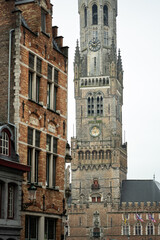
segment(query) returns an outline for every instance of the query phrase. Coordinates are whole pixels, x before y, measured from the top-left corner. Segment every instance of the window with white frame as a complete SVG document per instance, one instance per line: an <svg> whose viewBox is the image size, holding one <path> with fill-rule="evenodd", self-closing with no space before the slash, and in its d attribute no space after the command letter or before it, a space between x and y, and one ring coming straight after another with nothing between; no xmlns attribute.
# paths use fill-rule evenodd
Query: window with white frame
<svg viewBox="0 0 160 240"><path fill-rule="evenodd" d="M32 216L27 216L26 214L25 221L25 240L28 240L32 239L34 240L38 240L38 217Z"/></svg>
<svg viewBox="0 0 160 240"><path fill-rule="evenodd" d="M32 128L28 127L28 165L31 166L31 170L28 174L28 182L30 182L38 184L38 165L39 161L40 145L40 131L37 130Z"/></svg>
<svg viewBox="0 0 160 240"><path fill-rule="evenodd" d="M38 103L40 103L40 89L41 75L42 63L41 59L31 53L29 53L29 69L28 86L28 98Z"/></svg>
<svg viewBox="0 0 160 240"><path fill-rule="evenodd" d="M58 83L59 74L57 68L56 70L55 68L53 72L53 68L51 65L48 65L48 74L47 91L47 108L52 110L56 111L57 99Z"/></svg>
<svg viewBox="0 0 160 240"><path fill-rule="evenodd" d="M56 219L50 218L45 218L45 238L43 239L48 240L55 240L56 238Z"/></svg>
<svg viewBox="0 0 160 240"><path fill-rule="evenodd" d="M129 235L129 231L130 227L128 223L124 223L122 226L122 235Z"/></svg>
<svg viewBox="0 0 160 240"><path fill-rule="evenodd" d="M56 185L56 167L57 151L57 138L54 137L50 135L47 135L46 144L46 149L47 153L46 158L46 186L49 187L54 188Z"/></svg>
<svg viewBox="0 0 160 240"><path fill-rule="evenodd" d="M2 131L0 139L0 154L5 155L7 155L8 157L9 153L9 143L10 139L8 134L6 133L8 132Z"/></svg>

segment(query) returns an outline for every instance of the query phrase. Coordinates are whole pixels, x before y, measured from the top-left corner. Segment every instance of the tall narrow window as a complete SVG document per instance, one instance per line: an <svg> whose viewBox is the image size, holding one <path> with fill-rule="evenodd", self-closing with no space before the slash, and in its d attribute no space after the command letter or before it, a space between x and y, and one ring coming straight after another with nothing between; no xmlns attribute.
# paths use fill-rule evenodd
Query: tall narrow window
<svg viewBox="0 0 160 240"><path fill-rule="evenodd" d="M0 138L0 154L5 155L7 155L8 157L9 153L9 138L8 134L4 131L3 131Z"/></svg>
<svg viewBox="0 0 160 240"><path fill-rule="evenodd" d="M47 187L51 187L52 188L56 186L56 158L57 158L55 154L57 153L57 139L54 137L50 135L47 135L46 146L47 153L46 158L46 183Z"/></svg>
<svg viewBox="0 0 160 240"><path fill-rule="evenodd" d="M2 182L0 182L0 218L2 218Z"/></svg>
<svg viewBox="0 0 160 240"><path fill-rule="evenodd" d="M57 69L54 69L54 83L58 84L58 80L59 74Z"/></svg>
<svg viewBox="0 0 160 240"><path fill-rule="evenodd" d="M104 24L106 26L108 26L108 8L105 4L103 8Z"/></svg>
<svg viewBox="0 0 160 240"><path fill-rule="evenodd" d="M45 239L48 240L52 240L56 239L56 220L51 218L45 218Z"/></svg>
<svg viewBox="0 0 160 240"><path fill-rule="evenodd" d="M36 217L30 216L26 216L25 221L25 239L28 240L32 239L37 240L38 240L38 218Z"/></svg>
<svg viewBox="0 0 160 240"><path fill-rule="evenodd" d="M98 23L98 9L96 4L95 3L92 7L92 23L93 25L97 25Z"/></svg>
<svg viewBox="0 0 160 240"><path fill-rule="evenodd" d="M36 68L37 72L41 74L41 70L42 66L41 68L42 63L41 59L37 58L37 67Z"/></svg>
<svg viewBox="0 0 160 240"><path fill-rule="evenodd" d="M38 184L38 174L39 156L40 138L40 131L37 130L32 128L28 127L28 153L27 162L31 167L31 172L28 173L28 180L29 182L33 182L37 184Z"/></svg>
<svg viewBox="0 0 160 240"><path fill-rule="evenodd" d="M108 46L108 32L106 31L104 31L104 46Z"/></svg>
<svg viewBox="0 0 160 240"><path fill-rule="evenodd" d="M141 235L141 224L140 223L136 223L135 228L135 235Z"/></svg>
<svg viewBox="0 0 160 240"><path fill-rule="evenodd" d="M40 77L38 76L36 76L36 102L39 103L39 99L40 85Z"/></svg>
<svg viewBox="0 0 160 240"><path fill-rule="evenodd" d="M85 7L84 10L84 19L85 19L84 23L84 27L87 27L87 7Z"/></svg>
<svg viewBox="0 0 160 240"><path fill-rule="evenodd" d="M98 31L93 31L93 38L94 40L98 40Z"/></svg>
<svg viewBox="0 0 160 240"><path fill-rule="evenodd" d="M98 116L102 116L103 114L103 97L100 95L98 95L97 98L97 114Z"/></svg>
<svg viewBox="0 0 160 240"><path fill-rule="evenodd" d="M41 13L41 28L42 32L46 33L46 13L42 8Z"/></svg>
<svg viewBox="0 0 160 240"><path fill-rule="evenodd" d="M38 103L40 102L40 82L41 76L42 60L30 53L29 54L29 68L28 85L28 98Z"/></svg>
<svg viewBox="0 0 160 240"><path fill-rule="evenodd" d="M50 108L51 107L50 103L51 105L51 84L49 81L47 84L47 108Z"/></svg>
<svg viewBox="0 0 160 240"><path fill-rule="evenodd" d="M123 225L123 230L122 228L123 232L123 235L129 235L129 224L127 223Z"/></svg>
<svg viewBox="0 0 160 240"><path fill-rule="evenodd" d="M29 81L28 90L28 94L30 99L33 99L33 73L31 72L29 72Z"/></svg>
<svg viewBox="0 0 160 240"><path fill-rule="evenodd" d="M9 219L13 219L14 217L14 186L11 184L9 184L8 187L8 217Z"/></svg>
<svg viewBox="0 0 160 240"><path fill-rule="evenodd" d="M147 235L153 235L154 233L154 227L153 222L152 224L151 222L147 224Z"/></svg>
<svg viewBox="0 0 160 240"><path fill-rule="evenodd" d="M56 111L57 97L57 91L58 89L55 85L54 88L54 92L53 105L53 110Z"/></svg>

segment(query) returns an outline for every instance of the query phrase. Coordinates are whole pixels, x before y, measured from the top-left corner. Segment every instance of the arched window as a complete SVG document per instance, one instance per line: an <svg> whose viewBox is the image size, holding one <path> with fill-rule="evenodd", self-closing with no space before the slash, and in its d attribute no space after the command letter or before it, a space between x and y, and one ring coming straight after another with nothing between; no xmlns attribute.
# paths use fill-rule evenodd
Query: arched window
<svg viewBox="0 0 160 240"><path fill-rule="evenodd" d="M87 101L88 109L88 116L93 116L94 114L94 98L92 97L88 97L88 101L87 99L88 103Z"/></svg>
<svg viewBox="0 0 160 240"><path fill-rule="evenodd" d="M104 5L103 10L104 24L106 26L108 26L108 9L107 5Z"/></svg>
<svg viewBox="0 0 160 240"><path fill-rule="evenodd" d="M122 229L123 235L129 235L129 224L127 223L125 224L123 224Z"/></svg>
<svg viewBox="0 0 160 240"><path fill-rule="evenodd" d="M106 152L106 159L111 160L111 152L112 151L108 150Z"/></svg>
<svg viewBox="0 0 160 240"><path fill-rule="evenodd" d="M98 95L97 98L97 114L98 116L102 116L103 114L103 97L100 95Z"/></svg>
<svg viewBox="0 0 160 240"><path fill-rule="evenodd" d="M153 235L154 233L154 227L153 222L152 224L151 222L147 224L147 235Z"/></svg>
<svg viewBox="0 0 160 240"><path fill-rule="evenodd" d="M9 136L6 131L2 131L0 139L0 154L7 155L8 157L9 153L9 140L10 140Z"/></svg>
<svg viewBox="0 0 160 240"><path fill-rule="evenodd" d="M92 23L93 25L97 25L98 23L98 9L96 4L95 3L92 7Z"/></svg>
<svg viewBox="0 0 160 240"><path fill-rule="evenodd" d="M85 154L85 158L86 160L90 160L90 151L86 151Z"/></svg>
<svg viewBox="0 0 160 240"><path fill-rule="evenodd" d="M135 226L135 235L142 235L142 228L141 223L137 222Z"/></svg>
<svg viewBox="0 0 160 240"><path fill-rule="evenodd" d="M104 159L104 152L105 151L101 150L99 152L99 159Z"/></svg>
<svg viewBox="0 0 160 240"><path fill-rule="evenodd" d="M84 155L82 151L81 150L78 154L78 156L79 160L83 160L84 159Z"/></svg>
<svg viewBox="0 0 160 240"><path fill-rule="evenodd" d="M84 27L87 27L87 7L85 7L84 10Z"/></svg>
<svg viewBox="0 0 160 240"><path fill-rule="evenodd" d="M97 158L97 151L93 151L92 154L92 160L96 160Z"/></svg>

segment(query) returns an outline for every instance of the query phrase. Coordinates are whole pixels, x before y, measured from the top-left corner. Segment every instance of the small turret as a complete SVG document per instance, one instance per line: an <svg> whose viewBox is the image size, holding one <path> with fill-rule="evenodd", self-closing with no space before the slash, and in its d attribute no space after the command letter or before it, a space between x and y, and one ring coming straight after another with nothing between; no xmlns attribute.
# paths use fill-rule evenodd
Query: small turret
<svg viewBox="0 0 160 240"><path fill-rule="evenodd" d="M80 70L81 60L79 48L79 43L77 39L77 44L75 52L74 65L74 79L77 80L79 79L80 75Z"/></svg>
<svg viewBox="0 0 160 240"><path fill-rule="evenodd" d="M119 48L117 63L117 78L122 85L123 85L123 68L121 56L120 50Z"/></svg>

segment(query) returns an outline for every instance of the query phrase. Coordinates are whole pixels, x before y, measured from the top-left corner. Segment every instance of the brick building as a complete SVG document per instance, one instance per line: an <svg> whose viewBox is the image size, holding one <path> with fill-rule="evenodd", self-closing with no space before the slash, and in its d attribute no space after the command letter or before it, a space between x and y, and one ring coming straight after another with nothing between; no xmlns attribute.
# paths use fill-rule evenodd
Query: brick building
<svg viewBox="0 0 160 240"><path fill-rule="evenodd" d="M15 145L21 164L26 164L31 166L31 172L24 175L24 179L22 189L22 224L21 239L54 239L58 240L63 239L63 223L62 219L64 214L64 177L67 131L67 83L68 47L63 47L63 37L58 35L58 27L52 27L52 5L49 0L2 0L0 3L0 49L1 56L0 65L0 106L1 113L0 118L0 122L7 123L10 128L14 131ZM37 191L30 197L29 190Z"/></svg>
<svg viewBox="0 0 160 240"><path fill-rule="evenodd" d="M72 163L71 161L72 180L71 187L72 199L68 206L68 240L87 240L91 239L112 240L151 240L160 239L160 184L152 180L143 181L127 180L127 143L122 142L122 117L123 95L123 70L120 50L117 55L117 41L116 20L118 12L117 7L117 0L78 0L78 9L80 16L80 48L78 41L76 47L74 65L74 80L76 111L76 137L71 138Z"/></svg>
<svg viewBox="0 0 160 240"><path fill-rule="evenodd" d="M0 239L7 240L12 236L12 239L19 239L21 230L21 217L20 213L21 209L21 195L22 189L23 173L30 171L30 167L19 163L19 156L16 154L15 149L13 134L10 128L6 125L1 125L0 128Z"/></svg>

